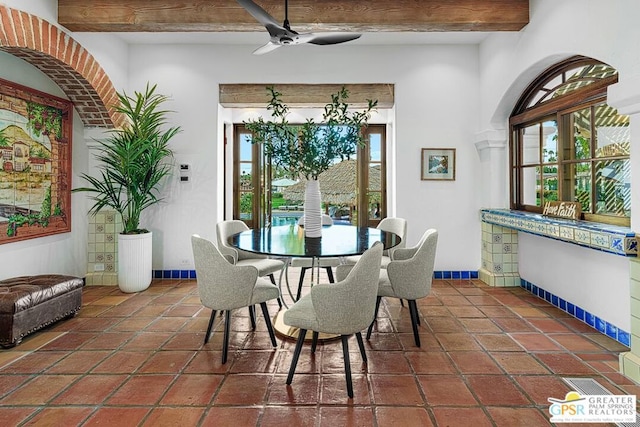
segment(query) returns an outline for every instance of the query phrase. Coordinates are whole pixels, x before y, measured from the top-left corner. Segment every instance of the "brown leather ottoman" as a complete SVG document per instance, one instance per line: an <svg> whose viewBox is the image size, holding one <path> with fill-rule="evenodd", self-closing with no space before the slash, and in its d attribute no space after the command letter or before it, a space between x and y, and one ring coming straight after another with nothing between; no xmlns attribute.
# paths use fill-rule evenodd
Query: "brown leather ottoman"
<svg viewBox="0 0 640 427"><path fill-rule="evenodd" d="M82 302L82 288L84 284L83 279L71 276L61 275L37 275L12 278L0 281L0 346L11 347L19 344L24 337L29 334L66 317L72 317L80 310Z"/></svg>

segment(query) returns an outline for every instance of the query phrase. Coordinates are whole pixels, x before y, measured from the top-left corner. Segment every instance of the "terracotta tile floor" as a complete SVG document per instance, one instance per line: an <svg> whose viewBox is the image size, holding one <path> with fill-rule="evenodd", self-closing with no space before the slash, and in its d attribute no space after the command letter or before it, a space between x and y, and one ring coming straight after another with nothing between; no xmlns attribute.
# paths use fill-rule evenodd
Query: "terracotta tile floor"
<svg viewBox="0 0 640 427"><path fill-rule="evenodd" d="M79 315L33 335L15 349L0 351L0 425L165 426L348 426L548 426L548 397L563 398L569 389L561 380L562 376L592 377L614 394L639 394L639 386L618 373L618 353L627 349L596 331L575 323L569 316L519 288L490 288L475 280L434 280L432 294L419 302L422 348L415 347L407 308L394 299L382 300L381 317L367 346L369 363L362 364L355 339L350 341L355 398L347 399L340 340L321 343L314 357L307 348L302 354L292 386L284 385L295 342L278 338L278 347L272 349L260 310L256 332L251 332L247 309L234 312L229 361L221 365L222 324L217 321L214 335L206 346L202 344L210 312L201 306L194 280L157 280L145 293L123 294L115 287L85 287L83 307ZM279 308L275 302L268 305L273 316Z"/></svg>

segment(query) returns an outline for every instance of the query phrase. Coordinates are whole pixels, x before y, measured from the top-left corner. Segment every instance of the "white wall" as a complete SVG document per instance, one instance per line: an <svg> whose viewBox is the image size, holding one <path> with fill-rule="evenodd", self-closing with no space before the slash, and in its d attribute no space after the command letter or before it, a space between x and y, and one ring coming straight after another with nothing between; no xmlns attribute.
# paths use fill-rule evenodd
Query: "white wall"
<svg viewBox="0 0 640 427"><path fill-rule="evenodd" d="M620 82L633 81L640 73L640 51L638 47L640 28L636 22L640 12L640 2L632 0L607 1L603 0L530 0L530 24L518 34L494 34L483 42L479 51L481 103L480 114L480 130L498 131L508 129L508 116L519 96L529 83L546 68L561 60L574 55L588 56L610 64L618 70ZM628 331L630 322L629 265L625 258L552 240L519 233L520 269L521 277L572 302ZM492 165L498 170L504 171L503 176L507 176L508 158L502 163ZM637 212L640 208L638 192L634 192L632 211ZM632 129L632 152L640 141ZM506 188L501 206L508 206L508 193ZM487 183L480 189L487 198ZM633 188L640 188L640 182L634 179ZM632 121L632 127L639 125Z"/></svg>
<svg viewBox="0 0 640 427"><path fill-rule="evenodd" d="M180 185L176 178L171 183L166 204L152 210L147 224L154 232L154 268L174 269L183 267L183 261L191 258L189 234L214 235L215 223L221 219L221 179L219 159L223 119L218 117L218 83L394 83L396 100L397 215L409 219L409 244L415 243L426 228L434 227L440 230L439 248L436 269L457 270L477 270L480 263L478 204L474 189L478 177L477 156L471 142L477 126L478 96L477 46L333 46L329 48L302 46L279 50L264 56L250 55L255 46L132 45L130 49L130 87L143 87L147 81L158 83L159 92L171 95L172 123L181 125L184 131L175 138L176 161L192 165L191 185ZM422 147L457 148L457 176L454 182L420 181L420 151Z"/></svg>
<svg viewBox="0 0 640 427"><path fill-rule="evenodd" d="M630 331L630 306L629 261L624 257L578 246L572 244L525 233L518 232L520 276L541 288L580 307L628 332Z"/></svg>
<svg viewBox="0 0 640 427"><path fill-rule="evenodd" d="M24 275L52 273L76 275L81 277L85 276L87 261L87 231L86 202L84 196L75 193L72 197L72 231L68 233L0 245L0 280L5 278ZM24 61L6 53L0 51L0 78L33 88L63 98L67 98L59 87L41 72ZM79 116L74 112L73 122L72 151L73 172L72 185L77 187L80 183L77 171L86 169L87 155L84 145L83 126Z"/></svg>

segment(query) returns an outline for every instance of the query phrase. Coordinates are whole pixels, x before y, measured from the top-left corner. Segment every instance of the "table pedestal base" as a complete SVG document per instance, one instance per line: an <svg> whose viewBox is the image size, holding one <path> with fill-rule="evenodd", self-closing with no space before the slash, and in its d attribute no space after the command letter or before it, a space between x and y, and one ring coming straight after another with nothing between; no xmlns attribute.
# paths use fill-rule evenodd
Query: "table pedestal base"
<svg viewBox="0 0 640 427"><path fill-rule="evenodd" d="M288 339L297 340L299 333L299 328L290 326L285 324L283 320L284 314L286 310L280 310L277 314L273 322L273 326L275 331L278 336L284 339ZM318 341L324 341L338 339L340 338L340 335L329 334L323 333L319 333ZM308 331L305 337L305 342L311 342L313 336L312 331Z"/></svg>

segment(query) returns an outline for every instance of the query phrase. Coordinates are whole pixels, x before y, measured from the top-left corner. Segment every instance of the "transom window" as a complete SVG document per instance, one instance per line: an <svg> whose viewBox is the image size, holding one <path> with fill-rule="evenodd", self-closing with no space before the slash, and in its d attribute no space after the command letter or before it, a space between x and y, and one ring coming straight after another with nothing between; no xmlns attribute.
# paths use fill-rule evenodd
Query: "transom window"
<svg viewBox="0 0 640 427"><path fill-rule="evenodd" d="M622 225L630 225L630 138L629 117L620 114L606 102L607 87L617 82L616 69L590 58L574 57L548 69L524 92L510 119L511 136L510 147L511 173L511 209L541 212L546 201L573 201L581 203L584 220Z"/></svg>

